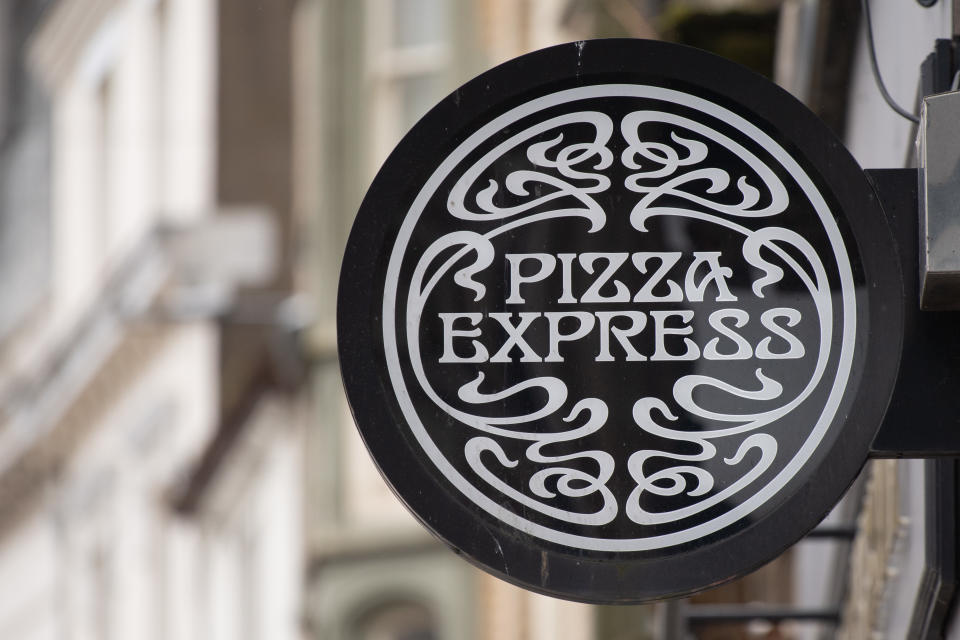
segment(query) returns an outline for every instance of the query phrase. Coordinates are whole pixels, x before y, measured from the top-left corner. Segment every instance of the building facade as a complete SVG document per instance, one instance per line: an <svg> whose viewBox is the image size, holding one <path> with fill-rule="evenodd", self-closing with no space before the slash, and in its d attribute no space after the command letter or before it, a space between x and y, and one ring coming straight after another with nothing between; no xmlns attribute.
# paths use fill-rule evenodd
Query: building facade
<svg viewBox="0 0 960 640"><path fill-rule="evenodd" d="M230 29L247 31L239 4L197 0L64 0L56 2L7 2L0 9L3 49L2 284L0 463L0 638L300 638L302 561L301 418L296 394L298 360L290 356L297 313L290 297L288 186L276 187L289 173L277 165L280 178L237 187L246 170L224 139L250 148L266 126L279 147L275 155L289 157L289 136L281 136L289 100L249 115L229 78ZM289 15L277 15L273 32L267 20L256 25L282 49L285 70ZM278 80L270 60L261 60L263 74L242 87ZM258 149L255 161L270 167L269 149Z"/></svg>
<svg viewBox="0 0 960 640"><path fill-rule="evenodd" d="M472 76L506 59L556 43L598 36L661 37L710 48L774 77L836 129L864 168L908 165L915 131L879 99L857 3L806 0L683 3L658 0L11 0L0 5L0 594L0 638L176 638L364 640L640 640L648 638L906 638L922 625L929 637L960 637L949 586L930 597L928 533L938 524L926 504L936 462L874 461L819 532L755 575L684 602L645 607L593 607L534 595L490 577L444 547L415 522L379 477L351 421L337 366L335 304L340 260L353 217L378 167L406 130L437 101ZM952 2L941 0L928 9L914 2L873 3L878 63L890 91L903 106L915 104L920 65L937 39L956 34ZM819 618L779 622L748 614L760 603L825 614ZM706 603L745 613L736 624L717 624L695 613Z"/></svg>
<svg viewBox="0 0 960 640"><path fill-rule="evenodd" d="M483 574L435 540L410 516L380 478L353 425L341 387L335 347L335 301L339 267L349 228L367 186L385 157L408 128L434 104L464 81L493 64L529 50L577 38L577 30L564 22L569 3L552 0L520 3L495 0L469 2L378 0L348 3L305 0L298 7L294 60L298 91L294 109L294 124L299 130L294 192L298 210L309 223L310 253L306 258L306 282L317 303L318 315L308 337L313 366L312 394L317 422L307 435L306 620L309 637L338 639L399 638L502 639L592 638L596 621L592 608L531 594ZM645 612L636 630L644 637Z"/></svg>

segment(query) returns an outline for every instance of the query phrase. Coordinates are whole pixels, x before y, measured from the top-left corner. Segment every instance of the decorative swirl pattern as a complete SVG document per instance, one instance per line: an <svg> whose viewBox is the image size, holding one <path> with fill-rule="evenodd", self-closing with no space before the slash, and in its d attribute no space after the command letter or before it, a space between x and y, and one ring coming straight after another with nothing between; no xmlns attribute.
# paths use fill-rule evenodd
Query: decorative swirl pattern
<svg viewBox="0 0 960 640"><path fill-rule="evenodd" d="M558 456L548 456L541 449L551 444L574 442L600 429L607 421L607 407L602 401L593 398L579 401L564 421L569 422L576 419L580 413L587 412L591 415L583 426L569 431L551 434L526 434L534 441L526 450L527 460L539 464L551 464L591 458L599 468L596 476L570 467L549 467L539 470L530 477L529 486L532 493L544 500L555 498L558 493L569 498L580 498L600 493L604 504L594 513L581 513L557 508L518 491L506 483L483 463L480 455L486 452L492 453L503 467L516 468L517 462L510 459L499 444L490 437L476 437L468 441L464 453L471 468L494 488L527 507L554 518L576 524L595 526L610 523L618 513L617 500L606 485L613 473L615 465L613 457L607 452L593 450ZM547 486L547 479L555 477L556 491L551 491Z"/></svg>
<svg viewBox="0 0 960 640"><path fill-rule="evenodd" d="M478 221L502 220L530 212L554 202L558 207L547 212L549 218L576 216L585 217L591 221L591 232L599 230L605 222L605 213L591 195L603 192L610 188L610 178L599 172L611 166L613 155L607 146L613 131L613 123L607 115L597 112L578 112L555 117L530 127L499 144L466 170L452 188L447 206L452 215L463 220ZM562 131L550 140L531 144L526 151L526 156L534 166L555 170L560 176L540 170L519 170L511 172L503 183L508 194L529 199L512 206L499 206L494 197L501 193L501 185L493 178L476 196L476 205L483 211L477 211L466 205L468 195L484 173L498 160L522 144L546 132L571 126L584 124L593 126L595 133L593 141L569 144L558 149L553 159L548 155L565 139ZM549 189L547 193L539 195L540 188L535 188L532 198L530 185L546 185ZM591 172L575 168L595 159ZM571 180L582 180L587 184L574 184ZM576 201L580 206L569 206Z"/></svg>
<svg viewBox="0 0 960 640"><path fill-rule="evenodd" d="M662 469L649 475L645 475L644 466L647 461L656 458L664 458L681 462L706 462L716 457L717 449L710 440L727 435L719 431L696 432L665 428L657 424L651 414L655 409L670 421L678 420L663 401L655 398L644 398L637 401L633 411L634 421L644 431L670 440L697 444L701 450L698 454L682 454L652 450L636 451L628 460L628 469L637 484L627 499L626 512L629 518L638 524L646 525L677 521L699 513L726 500L748 486L774 463L778 447L776 439L768 434L755 433L743 440L734 456L722 460L729 466L738 466L752 449L759 449L762 457L737 480L718 492L708 495L716 483L713 476L706 468L684 464ZM649 512L640 505L644 492L661 496L672 496L684 493L690 497L708 496L698 502L665 512ZM741 397L770 397L769 388L762 388L758 393L727 386L727 390ZM691 489L687 490L686 476L692 476L698 483Z"/></svg>
<svg viewBox="0 0 960 640"><path fill-rule="evenodd" d="M735 456L723 461L729 465L739 464L750 449L759 448L762 458L747 472L723 490L683 508L661 513L649 513L640 506L642 494L671 495L682 493L697 499L711 490L715 479L704 468L681 464L647 475L643 464L658 457L681 462L703 462L715 458L717 450L710 440L744 434L774 423L793 411L812 393L824 375L829 357L833 322L832 301L827 273L815 249L801 235L777 225L753 230L729 218L769 217L784 211L788 202L784 184L754 155L724 135L683 117L659 112L633 112L623 119L622 130L630 145L624 153L624 162L629 168L640 167L632 160L637 154L661 164L661 168L629 176L625 186L644 195L631 212L631 224L643 233L648 220L656 216L673 216L705 221L743 234L742 252L745 260L763 273L752 285L755 296L763 298L765 289L785 278L783 269L763 256L763 249L774 254L795 273L810 294L816 309L820 337L816 365L801 393L770 410L733 414L707 409L694 399L699 387L708 387L748 402L767 402L781 398L783 386L757 369L755 373L761 387L756 390L741 389L713 376L684 375L673 386L673 401L689 414L708 421L734 423L731 427L694 432L658 427L650 412L654 407L669 420L677 419L660 399L643 398L634 407L634 421L646 432L675 441L696 443L702 449L698 455L681 455L667 451L647 450L637 452L628 460L628 469L637 484L627 501L626 514L638 524L667 522L685 518L708 509L742 490L773 464L778 442L769 434L755 433L743 440ZM671 133L671 137L686 153L663 144L645 143L638 136L639 125L652 120L683 127L705 137L736 153L755 171L769 190L770 204L757 208L760 196L743 175L737 181L742 198L738 205L724 205L679 188L704 178L710 182L707 193L720 193L731 183L727 171L711 167L691 170L671 178L680 168L695 165L706 158L705 145ZM671 206L654 206L657 200L668 195L682 198L707 211ZM655 186L640 186L640 180L652 177L669 178ZM685 475L694 475L699 483L686 492ZM801 254L808 265L803 265L794 258L794 252ZM671 483L667 491L656 483L667 480Z"/></svg>
<svg viewBox="0 0 960 640"><path fill-rule="evenodd" d="M453 283L474 293L475 302L483 299L487 289L473 277L492 263L494 251L491 239L519 227L555 218L580 217L590 221L589 233L603 228L607 216L591 195L609 189L610 179L598 172L610 166L614 155L606 146L614 129L609 116L595 112L580 112L552 118L518 133L488 152L462 175L451 191L447 209L452 215L463 220L501 223L487 232L455 231L438 238L420 257L411 280L407 304L407 327L418 327L429 296L446 275L454 270ZM554 415L565 403L569 394L565 382L553 376L539 376L494 392L482 392L483 372L459 388L458 399L469 406L488 406L538 389L547 395L541 408L524 415L484 416L449 404L432 387L422 363L418 330L407 335L411 365L422 389L439 408L463 424L488 435L470 438L463 453L470 467L493 488L527 507L553 518L574 524L597 525L609 523L618 513L617 500L606 486L616 465L611 454L600 451L585 451L553 457L542 452L547 445L573 442L600 429L607 422L607 404L596 398L581 399L564 421L571 422L584 412L590 415L583 426L556 434L515 428ZM584 124L594 127L595 140L558 146L565 140L563 130L550 140L530 143L525 155L533 165L557 172L522 169L511 172L503 182L511 196L530 197L530 185L544 185L552 190L512 206L500 206L494 201L501 187L494 179L474 197L479 212L467 207L466 199L478 179L498 158L545 132ZM483 453L491 454L502 467L512 468L518 465L492 436L532 442L526 450L527 460L539 468L528 480L529 495L509 485L485 465ZM559 494L567 498L585 498L599 493L603 503L599 510L589 513L566 510L547 503ZM573 461L592 461L597 467L596 475L567 466L544 466ZM592 163L592 172L577 168ZM548 479L556 486L555 492L548 488ZM439 268L430 269L446 255ZM582 206L570 206L572 200ZM462 264L472 254L473 260Z"/></svg>
<svg viewBox="0 0 960 640"><path fill-rule="evenodd" d="M773 216L784 211L788 203L787 189L773 171L754 154L735 141L707 126L684 117L659 111L637 111L627 115L621 122L621 132L629 145L622 155L622 163L630 169L639 169L643 166L635 161L637 156L661 165L657 168L632 174L625 182L625 186L630 190L644 195L631 211L631 225L644 232L646 220L654 215L684 215L688 210L671 205L656 206L657 202L669 196L682 199L701 208L730 216L755 218ZM738 177L736 184L741 198L738 204L728 204L696 194L690 187L691 183L708 182L706 193L711 195L722 194L731 185L728 171L714 167L697 168L678 174L679 169L699 164L707 158L707 149L704 143L679 136L675 131L671 133L671 139L684 149L684 154L666 144L643 141L640 136L641 125L652 122L681 127L707 139L732 152L747 164L767 189L770 202L764 206L758 206L762 193L743 176ZM644 180L668 178L668 180L646 185Z"/></svg>
<svg viewBox="0 0 960 640"><path fill-rule="evenodd" d="M444 202L448 213L474 230L459 229L436 238L417 259L407 290L404 322L409 366L421 390L444 414L473 431L464 441L462 462L473 472L472 481L461 478L456 485L490 513L553 541L570 539L569 529L546 527L502 505L511 504L555 522L587 528L608 525L621 513L638 527L665 526L675 532L648 538L641 528L633 539L592 538L575 529L572 537L593 549L653 549L689 540L725 518L704 523L703 513L728 501L770 477L782 445L766 429L795 410L820 386L830 361L835 327L835 302L824 262L806 238L780 224L764 224L788 210L789 194L778 173L745 146L704 123L664 111L640 110L629 113L618 122L624 145L613 144L614 121L599 111L577 110L522 128L479 155L455 180ZM610 408L600 397L573 398L566 382L556 375L538 375L498 386L480 370L459 386L455 398L442 397L429 380L423 361L419 328L431 295L440 287L454 285L481 303L489 293L480 276L494 264L497 239L521 228L566 218L584 220L587 234L603 230L614 211L605 211L596 197L612 189L613 146L623 148L618 160L627 173L622 186L639 197L629 204L629 225L645 234L652 219L666 216L714 225L742 238L739 248L744 262L754 268L751 291L759 299L786 279L799 284L812 301L819 338L809 379L786 390L774 367L755 368L756 385L739 386L704 372L682 375L672 385L670 398L639 395L632 409L633 424L646 434L644 441L677 444L639 449L626 456L624 474L634 481L627 497L616 495L609 486L619 467L612 454L583 444L609 424ZM721 167L732 156L742 171L733 173ZM768 337L756 347L756 353L770 353ZM557 430L558 417L566 413L563 423L580 425ZM681 414L697 419L695 425L681 425ZM478 494L472 483L478 478L486 485ZM695 287L688 272L684 291ZM801 318L785 315L790 327ZM690 108L701 108L706 101L692 101ZM524 407L523 411L505 412L504 407ZM676 100L684 94L662 90ZM825 225L824 210L813 204ZM501 176L502 166L516 167Z"/></svg>

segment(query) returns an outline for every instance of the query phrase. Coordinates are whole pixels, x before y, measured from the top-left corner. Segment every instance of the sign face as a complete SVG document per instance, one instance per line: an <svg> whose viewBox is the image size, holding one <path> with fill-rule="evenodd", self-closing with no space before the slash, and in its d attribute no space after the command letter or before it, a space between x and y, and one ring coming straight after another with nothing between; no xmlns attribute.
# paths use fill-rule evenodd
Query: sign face
<svg viewBox="0 0 960 640"><path fill-rule="evenodd" d="M381 472L407 506L437 535L486 570L536 591L589 602L634 602L689 593L754 570L808 532L839 499L862 465L892 389L902 332L899 271L886 219L860 169L820 122L783 91L740 67L686 47L641 41L590 41L556 47L514 60L468 83L424 117L387 161L366 197L351 236L341 278L338 325L344 381L359 429Z"/></svg>

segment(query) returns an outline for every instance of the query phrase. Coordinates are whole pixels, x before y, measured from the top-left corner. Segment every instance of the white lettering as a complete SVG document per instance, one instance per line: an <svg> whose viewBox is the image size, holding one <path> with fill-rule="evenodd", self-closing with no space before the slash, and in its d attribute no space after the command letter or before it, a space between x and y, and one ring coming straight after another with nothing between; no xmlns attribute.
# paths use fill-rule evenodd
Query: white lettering
<svg viewBox="0 0 960 640"><path fill-rule="evenodd" d="M502 312L495 312L488 315L499 323L507 333L508 339L490 360L492 362L510 362L509 352L515 346L522 351L520 362L542 362L542 358L534 351L522 336L525 331L536 318L540 317L541 313L531 312L520 312L518 325L513 325L510 319L514 314Z"/></svg>
<svg viewBox="0 0 960 640"><path fill-rule="evenodd" d="M686 336L693 333L693 327L689 325L695 314L692 310L682 310L680 311L651 311L650 316L654 319L655 331L655 351L649 360L658 361L669 361L678 360L682 361L695 360L700 357L700 350L696 343L686 337L682 338L687 349L685 353L678 355L671 354L667 351L665 343L665 336L670 335ZM671 317L679 317L685 326L679 327L666 327L666 320Z"/></svg>
<svg viewBox="0 0 960 640"><path fill-rule="evenodd" d="M579 300L583 303L597 303L630 302L630 293L627 287L619 280L612 281L617 292L612 296L604 296L599 290L610 280L613 275L629 258L629 253L582 253L579 258L580 264L588 274L594 274L594 263L598 260L607 260L607 266L587 290Z"/></svg>
<svg viewBox="0 0 960 640"><path fill-rule="evenodd" d="M443 326L443 353L439 360L440 363L478 363L485 362L488 358L488 352L482 343L476 340L471 341L475 350L473 356L463 357L457 355L453 347L453 337L480 337L481 329L477 327L483 317L481 313L439 313ZM466 318L474 328L467 330L458 330L453 328L454 323L461 318Z"/></svg>
<svg viewBox="0 0 960 640"><path fill-rule="evenodd" d="M748 341L722 322L728 318L734 319L734 328L743 328L749 320L749 314L745 311L738 309L721 309L711 313L708 319L708 324L722 336L734 342L737 348L734 353L721 353L718 348L720 338L716 337L709 341L704 348L703 353L704 358L711 360L732 360L749 359L753 354L752 348Z"/></svg>
<svg viewBox="0 0 960 640"><path fill-rule="evenodd" d="M577 340L587 335L593 328L595 321L594 315L587 312L547 312L543 314L548 320L550 328L549 343L549 352L544 361L549 362L564 362L563 358L559 352L559 346L561 342L568 342ZM563 333L560 329L561 321L568 318L575 319L579 322L577 329L569 333Z"/></svg>
<svg viewBox="0 0 960 640"><path fill-rule="evenodd" d="M761 316L761 324L772 333L786 341L788 346L787 351L778 353L771 351L769 347L772 337L766 337L760 341L756 349L756 357L762 359L794 359L803 357L805 353L804 346L798 338L776 323L775 319L781 317L787 318L787 327L795 327L801 319L801 314L797 309L780 307L767 310Z"/></svg>
<svg viewBox="0 0 960 640"><path fill-rule="evenodd" d="M542 253L533 253L529 254L506 254L506 258L510 265L510 296L504 301L508 304L522 304L526 301L520 294L520 286L524 283L534 283L544 280L555 269L556 259L553 255ZM539 262L540 266L536 273L526 276L521 275L521 264L528 260L533 260Z"/></svg>
<svg viewBox="0 0 960 640"><path fill-rule="evenodd" d="M610 334L612 333L626 354L626 361L646 361L646 357L637 352L629 340L630 337L635 336L642 332L647 323L647 316L641 311L616 311L612 312L598 311L596 315L599 321L600 345L599 355L594 359L599 362L611 362L615 360L610 351ZM620 328L613 326L613 319L620 317L631 319L631 326L627 329Z"/></svg>
<svg viewBox="0 0 960 640"><path fill-rule="evenodd" d="M728 267L721 267L719 263L720 252L694 252L694 261L689 267L686 274L685 285L686 296L689 301L698 302L703 301L706 289L710 282L715 283L718 293L716 300L722 302L732 302L737 300L736 296L732 295L727 286L725 279L732 276L732 270ZM699 284L695 283L696 273L702 263L708 265L709 271Z"/></svg>
<svg viewBox="0 0 960 640"><path fill-rule="evenodd" d="M562 294L557 302L563 304L569 304L576 303L577 299L572 293L572 264L578 254L570 253L557 254L557 257L560 261L561 265L562 283Z"/></svg>
<svg viewBox="0 0 960 640"><path fill-rule="evenodd" d="M668 293L661 295L654 294L653 289L661 282L672 267L679 261L682 254L678 252L639 252L633 254L632 259L634 265L641 274L647 274L646 262L651 258L658 258L661 262L659 268L654 272L633 298L633 302L683 302L683 292L677 283L672 280L665 280L668 288Z"/></svg>

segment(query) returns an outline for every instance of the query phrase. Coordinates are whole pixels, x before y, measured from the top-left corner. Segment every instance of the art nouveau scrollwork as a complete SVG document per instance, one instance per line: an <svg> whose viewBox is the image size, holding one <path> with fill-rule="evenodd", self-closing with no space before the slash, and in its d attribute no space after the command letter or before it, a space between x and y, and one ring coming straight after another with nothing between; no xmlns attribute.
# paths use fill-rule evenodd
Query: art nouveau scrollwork
<svg viewBox="0 0 960 640"><path fill-rule="evenodd" d="M403 293L407 356L417 386L433 405L466 431L462 447L455 464L472 474L471 486L505 510L539 514L540 522L555 522L558 531L598 531L614 521L632 523L636 538L620 545L629 549L654 548L685 541L684 528L703 527L705 513L755 493L796 451L785 449L774 427L804 403L821 386L833 357L836 306L827 267L814 245L783 220L792 205L783 170L747 142L735 141L728 130L660 109L631 109L614 116L595 110L570 108L568 112L502 132L494 144L468 139L467 146L481 149L456 166L443 199L444 213L457 222L418 255ZM435 370L424 363L421 327L432 295L453 288L482 309L499 309L483 277L501 268L504 238L561 223L571 237L603 232L613 216L622 216L641 247L656 222L675 219L736 238L738 259L750 267L749 292L760 302L787 283L805 296L805 316L795 309L775 309L785 329L803 322L816 329L817 340L772 347L770 336L742 353L719 350L716 338L703 348L711 358L756 358L752 379L725 379L722 367L685 373L672 382L669 394L651 393L641 385L609 392L634 394L631 416L613 414L605 397L577 397L558 368L529 366L523 380L488 375L479 367L452 393L441 392L431 378ZM589 445L598 433L640 429L647 445L626 455ZM784 384L784 368L771 365L777 358L805 358L805 382ZM610 190L629 196L627 209L604 207ZM646 528L666 525L675 532L645 543ZM697 289L689 273L685 282L670 289L677 295ZM746 314L733 309L723 317L742 326ZM499 362L482 357L482 345L473 342L477 362ZM530 527L549 539L552 525ZM622 312L634 320L634 334L643 327L634 312ZM587 255L581 263L592 270L595 258ZM634 352L632 361L647 360Z"/></svg>

